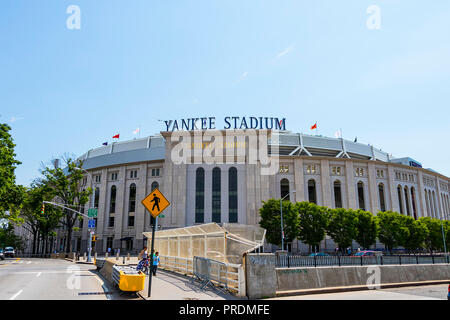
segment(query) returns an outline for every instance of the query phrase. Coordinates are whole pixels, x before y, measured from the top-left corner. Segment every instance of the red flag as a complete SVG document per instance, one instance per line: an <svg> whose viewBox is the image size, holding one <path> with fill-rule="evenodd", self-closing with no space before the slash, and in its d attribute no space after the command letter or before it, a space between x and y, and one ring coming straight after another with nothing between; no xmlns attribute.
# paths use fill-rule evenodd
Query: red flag
<svg viewBox="0 0 450 320"><path fill-rule="evenodd" d="M119 134L116 135L111 138L115 139L113 138L119 139Z"/></svg>
<svg viewBox="0 0 450 320"><path fill-rule="evenodd" d="M317 123L315 123L312 127L311 125L311 130L316 129L317 129Z"/></svg>

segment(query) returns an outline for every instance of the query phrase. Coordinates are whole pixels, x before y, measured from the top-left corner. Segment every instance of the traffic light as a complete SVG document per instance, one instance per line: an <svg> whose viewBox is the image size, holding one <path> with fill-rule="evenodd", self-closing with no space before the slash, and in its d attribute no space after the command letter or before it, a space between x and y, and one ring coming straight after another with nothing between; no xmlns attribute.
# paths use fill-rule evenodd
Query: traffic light
<svg viewBox="0 0 450 320"><path fill-rule="evenodd" d="M44 215L45 211L45 204L42 204L41 214Z"/></svg>
<svg viewBox="0 0 450 320"><path fill-rule="evenodd" d="M92 237L92 241L94 241L95 243L96 239L96 235L93 235Z"/></svg>

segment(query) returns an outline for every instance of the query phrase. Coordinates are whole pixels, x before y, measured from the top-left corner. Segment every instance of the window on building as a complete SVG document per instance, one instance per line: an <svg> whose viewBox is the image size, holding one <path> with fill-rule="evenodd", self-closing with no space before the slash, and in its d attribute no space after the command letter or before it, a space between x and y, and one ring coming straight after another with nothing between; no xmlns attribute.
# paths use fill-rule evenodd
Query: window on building
<svg viewBox="0 0 450 320"><path fill-rule="evenodd" d="M316 184L314 179L310 179L308 182L308 198L309 202L316 204L317 204L316 189Z"/></svg>
<svg viewBox="0 0 450 320"><path fill-rule="evenodd" d="M335 175L341 175L342 169L341 171L341 167L339 167L333 166L332 169L332 174Z"/></svg>
<svg viewBox="0 0 450 320"><path fill-rule="evenodd" d="M355 175L359 177L362 177L364 174L364 169L362 168L355 168Z"/></svg>
<svg viewBox="0 0 450 320"><path fill-rule="evenodd" d="M405 186L404 189L405 203L407 215L409 216L411 215L409 201L409 196L408 187Z"/></svg>
<svg viewBox="0 0 450 320"><path fill-rule="evenodd" d="M237 176L237 170L234 166L229 169L229 176L228 174L229 182L228 180L229 192L229 222L232 223L237 223L238 221L238 197L237 193L238 189Z"/></svg>
<svg viewBox="0 0 450 320"><path fill-rule="evenodd" d="M99 204L99 199L100 191L99 187L97 187L95 188L94 199L94 208L98 208Z"/></svg>
<svg viewBox="0 0 450 320"><path fill-rule="evenodd" d="M151 191L152 191L159 188L159 183L156 181L154 181L151 185Z"/></svg>
<svg viewBox="0 0 450 320"><path fill-rule="evenodd" d="M156 177L160 176L160 168L153 168L151 172L152 176L152 177Z"/></svg>
<svg viewBox="0 0 450 320"><path fill-rule="evenodd" d="M377 170L377 178L384 178L384 170L378 169Z"/></svg>
<svg viewBox="0 0 450 320"><path fill-rule="evenodd" d="M114 216L110 216L108 222L108 227L110 227L110 228L114 227L114 223L115 219Z"/></svg>
<svg viewBox="0 0 450 320"><path fill-rule="evenodd" d="M135 212L136 200L136 186L134 183L130 185L129 192L129 212Z"/></svg>
<svg viewBox="0 0 450 320"><path fill-rule="evenodd" d="M111 180L113 181L117 181L118 175L118 173L112 173L111 176Z"/></svg>
<svg viewBox="0 0 450 320"><path fill-rule="evenodd" d="M400 213L402 214L404 213L403 209L402 194L402 189L400 185L397 188L398 193L398 197Z"/></svg>
<svg viewBox="0 0 450 320"><path fill-rule="evenodd" d="M279 173L288 173L289 171L289 166L287 165L280 165Z"/></svg>
<svg viewBox="0 0 450 320"><path fill-rule="evenodd" d="M112 250L113 246L113 237L107 237L107 239L106 246L108 251L108 248L111 248Z"/></svg>
<svg viewBox="0 0 450 320"><path fill-rule="evenodd" d="M128 226L130 227L134 227L135 219L134 215L129 215L128 218Z"/></svg>
<svg viewBox="0 0 450 320"><path fill-rule="evenodd" d="M137 170L130 170L130 177L131 179L136 178L137 178Z"/></svg>
<svg viewBox="0 0 450 320"><path fill-rule="evenodd" d="M283 200L290 200L290 197L289 192L290 194L289 185L289 180L285 178L280 181L280 192L281 198L287 197Z"/></svg>
<svg viewBox="0 0 450 320"><path fill-rule="evenodd" d="M415 188L413 187L410 189L411 193L412 210L413 211L414 219L418 220L417 219L416 202L415 197Z"/></svg>
<svg viewBox="0 0 450 320"><path fill-rule="evenodd" d="M195 223L204 223L204 196L205 176L205 172L203 168L198 168L196 171L196 188L195 209Z"/></svg>
<svg viewBox="0 0 450 320"><path fill-rule="evenodd" d="M384 190L384 186L381 182L378 186L379 196L380 207L380 211L384 212L385 211L386 211L385 199Z"/></svg>
<svg viewBox="0 0 450 320"><path fill-rule="evenodd" d="M365 210L365 205L364 190L364 186L363 182L359 181L357 184L358 200L359 205L359 209Z"/></svg>
<svg viewBox="0 0 450 320"><path fill-rule="evenodd" d="M116 201L116 186L112 186L111 189L110 207L110 213L115 213Z"/></svg>
<svg viewBox="0 0 450 320"><path fill-rule="evenodd" d="M212 174L212 222L215 222L220 223L221 221L221 170L217 167L213 169Z"/></svg>
<svg viewBox="0 0 450 320"><path fill-rule="evenodd" d="M316 165L307 165L307 170L305 171L309 174L315 174L317 172L316 167Z"/></svg>
<svg viewBox="0 0 450 320"><path fill-rule="evenodd" d="M335 208L342 208L342 197L341 186L341 182L338 180L337 179L334 183L334 192Z"/></svg>

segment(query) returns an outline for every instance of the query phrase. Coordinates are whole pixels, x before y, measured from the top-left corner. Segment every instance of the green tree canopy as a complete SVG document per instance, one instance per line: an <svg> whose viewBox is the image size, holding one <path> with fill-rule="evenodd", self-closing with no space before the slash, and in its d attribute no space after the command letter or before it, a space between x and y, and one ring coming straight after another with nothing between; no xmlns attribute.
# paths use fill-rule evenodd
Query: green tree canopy
<svg viewBox="0 0 450 320"><path fill-rule="evenodd" d="M371 212L365 211L360 209L355 211L357 219L357 231L355 240L365 249L369 248L371 245L375 244L378 234L378 226L376 218Z"/></svg>
<svg viewBox="0 0 450 320"><path fill-rule="evenodd" d="M319 206L313 203L307 202L300 202L295 204L295 209L298 213L299 219L299 226L298 239L305 243L309 245L309 249L310 253L313 247L315 252L321 241L325 238L327 225L329 220L327 208Z"/></svg>
<svg viewBox="0 0 450 320"><path fill-rule="evenodd" d="M341 250L343 250L347 247L351 246L352 240L356 239L357 233L357 226L358 220L356 214L354 210L349 210L341 208L336 209L329 209L329 221L327 229L327 234L331 237Z"/></svg>
<svg viewBox="0 0 450 320"><path fill-rule="evenodd" d="M390 252L394 247L398 246L403 234L408 231L402 222L402 215L397 212L389 211L382 212L380 211L377 215L377 220L379 228L379 238L380 242L384 244Z"/></svg>
<svg viewBox="0 0 450 320"><path fill-rule="evenodd" d="M264 202L260 210L261 219L259 223L261 227L266 229L266 237L268 242L277 245L281 245L281 225L280 204L280 200L274 199L270 199ZM293 204L289 201L283 201L282 204L284 228L285 239L285 243L293 241L297 237L299 226L299 220L298 213L295 209Z"/></svg>
<svg viewBox="0 0 450 320"><path fill-rule="evenodd" d="M409 251L414 251L424 246L424 242L428 235L428 229L425 224L420 221L408 216L401 215L400 219L402 226L400 234L399 245L402 246Z"/></svg>
<svg viewBox="0 0 450 320"><path fill-rule="evenodd" d="M425 225L428 230L427 234L424 241L427 249L431 252L439 249L443 249L444 245L443 244L442 229L441 220L429 217L422 217L418 219L421 223Z"/></svg>
<svg viewBox="0 0 450 320"><path fill-rule="evenodd" d="M21 162L15 159L16 154L15 154L14 149L15 145L9 132L12 128L6 124L0 124L0 219L3 218L7 219L12 222L16 221L23 198L24 188L15 184L15 169Z"/></svg>

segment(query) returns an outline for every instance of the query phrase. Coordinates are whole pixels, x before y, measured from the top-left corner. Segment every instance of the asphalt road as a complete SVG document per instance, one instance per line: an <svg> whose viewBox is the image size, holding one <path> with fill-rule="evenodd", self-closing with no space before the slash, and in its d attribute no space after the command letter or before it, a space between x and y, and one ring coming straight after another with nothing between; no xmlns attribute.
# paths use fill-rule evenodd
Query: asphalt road
<svg viewBox="0 0 450 320"><path fill-rule="evenodd" d="M54 259L17 258L0 261L0 300L96 300L139 299L135 296L123 296L100 276L96 271L96 267L91 265L77 264L64 260Z"/></svg>
<svg viewBox="0 0 450 320"><path fill-rule="evenodd" d="M304 295L272 298L275 300L447 300L448 284L440 285L417 286L396 288L375 290L353 291L336 293L320 294Z"/></svg>

